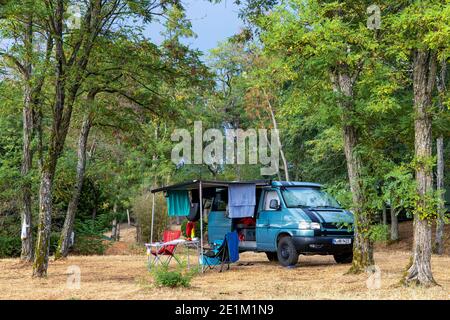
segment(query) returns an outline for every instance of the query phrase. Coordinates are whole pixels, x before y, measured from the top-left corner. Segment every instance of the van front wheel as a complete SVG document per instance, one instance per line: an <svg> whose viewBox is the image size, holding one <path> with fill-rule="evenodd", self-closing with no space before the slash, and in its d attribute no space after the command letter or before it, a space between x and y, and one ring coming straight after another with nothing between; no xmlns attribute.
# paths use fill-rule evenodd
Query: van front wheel
<svg viewBox="0 0 450 320"><path fill-rule="evenodd" d="M287 236L282 238L281 238L278 243L277 252L278 261L284 266L292 266L297 264L299 255L296 249L293 241L291 237Z"/></svg>

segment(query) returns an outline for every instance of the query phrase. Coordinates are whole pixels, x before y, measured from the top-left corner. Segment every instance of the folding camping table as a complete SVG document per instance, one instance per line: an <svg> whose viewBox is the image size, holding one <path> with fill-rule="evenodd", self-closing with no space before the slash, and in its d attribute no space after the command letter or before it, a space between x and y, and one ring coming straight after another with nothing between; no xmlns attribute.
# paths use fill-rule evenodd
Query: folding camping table
<svg viewBox="0 0 450 320"><path fill-rule="evenodd" d="M189 249L195 249L198 256L200 249L200 240L190 240L190 241L182 239L177 239L167 242L162 242L146 243L145 245L147 249L148 263L149 270L150 269L159 262L160 264L168 266L170 262L170 257L166 262L162 261L159 252L163 247L168 246L176 246L172 252L172 257L176 260L179 265L180 261L176 255L176 250L179 245L183 245L186 249L187 261L187 268L190 269L190 259ZM152 248L155 248L154 255L150 253Z"/></svg>

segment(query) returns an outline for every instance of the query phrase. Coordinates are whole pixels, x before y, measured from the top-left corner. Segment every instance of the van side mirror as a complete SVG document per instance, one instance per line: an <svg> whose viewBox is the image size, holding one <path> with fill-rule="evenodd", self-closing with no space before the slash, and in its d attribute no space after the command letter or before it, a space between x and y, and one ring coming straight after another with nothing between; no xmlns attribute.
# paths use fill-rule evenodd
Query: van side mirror
<svg viewBox="0 0 450 320"><path fill-rule="evenodd" d="M277 199L271 199L269 205L270 209L278 210L280 207L279 203Z"/></svg>

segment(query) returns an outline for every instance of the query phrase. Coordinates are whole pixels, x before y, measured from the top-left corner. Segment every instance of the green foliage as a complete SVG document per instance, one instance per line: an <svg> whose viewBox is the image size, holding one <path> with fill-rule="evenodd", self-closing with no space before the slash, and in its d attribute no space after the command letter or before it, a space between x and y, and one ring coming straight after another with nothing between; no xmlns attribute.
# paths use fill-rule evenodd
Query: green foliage
<svg viewBox="0 0 450 320"><path fill-rule="evenodd" d="M4 258L19 257L21 253L21 241L20 237L16 236L17 237L11 237L0 235L0 258Z"/></svg>
<svg viewBox="0 0 450 320"><path fill-rule="evenodd" d="M103 234L109 229L111 221L111 216L104 214L99 216L95 220L89 219L83 221L79 219L76 219L74 228L75 236L75 240L73 250L74 254L85 255L102 255L105 251L107 247Z"/></svg>
<svg viewBox="0 0 450 320"><path fill-rule="evenodd" d="M379 224L375 224L370 227L368 234L369 239L373 241L374 242L385 242L389 240L389 226L387 225Z"/></svg>
<svg viewBox="0 0 450 320"><path fill-rule="evenodd" d="M73 253L80 255L103 255L107 248L107 244L105 244L105 240L98 236L92 236L81 234L75 238L75 241L73 249Z"/></svg>
<svg viewBox="0 0 450 320"><path fill-rule="evenodd" d="M152 195L148 192L147 192L135 198L132 202L132 213L136 220L139 226L140 238L142 242L150 242L151 233L152 207ZM155 213L154 220L153 241L161 240L163 237L163 233L167 228L169 222L169 218L167 212L167 207L165 197L161 193L155 194Z"/></svg>
<svg viewBox="0 0 450 320"><path fill-rule="evenodd" d="M412 170L409 166L402 164L403 165L394 166L391 171L385 174L384 179L384 184L382 188L382 199L391 206L391 208L397 212L401 207L409 210L414 207L416 194L416 182L415 182Z"/></svg>
<svg viewBox="0 0 450 320"><path fill-rule="evenodd" d="M185 270L185 266L180 266L175 270L170 270L165 266L161 266L153 269L152 273L154 278L155 284L159 286L174 288L179 287L189 287L192 279L197 272L193 270L189 272L182 272Z"/></svg>

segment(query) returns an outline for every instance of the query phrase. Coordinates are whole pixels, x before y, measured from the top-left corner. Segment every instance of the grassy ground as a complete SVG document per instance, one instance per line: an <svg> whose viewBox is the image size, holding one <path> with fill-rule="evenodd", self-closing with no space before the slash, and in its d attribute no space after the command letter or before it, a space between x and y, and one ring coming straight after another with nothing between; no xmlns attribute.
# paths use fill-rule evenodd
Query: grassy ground
<svg viewBox="0 0 450 320"><path fill-rule="evenodd" d="M47 279L31 279L31 265L22 264L18 259L8 259L0 260L0 299L397 299L450 299L450 252L449 225L446 226L446 253L442 256L433 256L432 263L434 277L440 286L428 289L416 288L406 288L398 285L408 261L412 244L412 222L400 223L400 234L402 241L388 245L377 245L375 256L376 264L381 272L380 288L367 287L368 274L352 275L345 275L350 265L337 265L331 256L300 256L299 263L296 268L290 269L269 262L264 254L256 253L242 253L240 263L247 262L251 265L232 265L231 269L222 273L211 271L193 278L190 288L159 288L155 286L146 266L146 259L141 245L134 243L135 234L133 229L122 225L121 240L109 246L105 256L71 256L65 261L50 261ZM71 266L79 266L81 273L80 289L71 289L67 284Z"/></svg>
<svg viewBox="0 0 450 320"><path fill-rule="evenodd" d="M381 287L377 289L368 289L366 283L368 278L367 274L355 275L344 275L349 265L336 265L332 257L310 256L301 256L298 266L292 269L284 268L276 264L268 262L264 254L246 253L241 255L241 260L253 263L247 266L233 265L230 270L220 273L210 271L193 279L190 288L157 288L152 283L152 278L146 270L144 255L136 255L71 257L65 261L50 262L48 279L31 279L31 266L22 264L16 259L0 260L0 299L397 299L450 299L450 257L446 255L442 257L432 256L434 277L441 286L429 289L405 288L397 285L409 257L409 253L383 251L375 254L376 262L381 270ZM81 289L71 289L67 287L68 269L72 264L81 267Z"/></svg>

